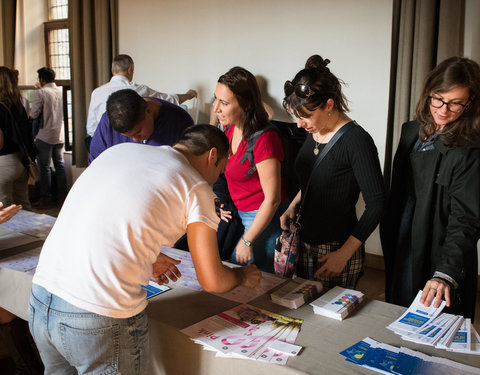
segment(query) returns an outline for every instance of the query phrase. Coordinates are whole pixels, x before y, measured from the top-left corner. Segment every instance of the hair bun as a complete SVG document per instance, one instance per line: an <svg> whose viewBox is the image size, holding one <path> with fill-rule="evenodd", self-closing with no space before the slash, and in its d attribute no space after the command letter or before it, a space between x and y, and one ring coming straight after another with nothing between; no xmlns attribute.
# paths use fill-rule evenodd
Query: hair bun
<svg viewBox="0 0 480 375"><path fill-rule="evenodd" d="M305 64L305 68L308 69L325 69L330 62L330 60L328 59L324 59L319 55L311 55L307 60Z"/></svg>

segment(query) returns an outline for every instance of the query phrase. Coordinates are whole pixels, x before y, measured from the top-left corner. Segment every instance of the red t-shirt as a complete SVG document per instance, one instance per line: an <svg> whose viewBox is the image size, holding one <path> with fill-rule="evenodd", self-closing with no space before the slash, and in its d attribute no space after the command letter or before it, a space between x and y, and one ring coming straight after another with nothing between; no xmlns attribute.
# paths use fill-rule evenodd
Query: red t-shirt
<svg viewBox="0 0 480 375"><path fill-rule="evenodd" d="M243 140L238 147L237 152L228 159L225 172L229 191L233 201L239 211L248 211L257 210L264 200L264 194L261 187L258 171L255 171L247 180L246 175L252 166L247 158L242 164L239 161L245 153L247 144L247 140ZM280 137L275 130L270 130L260 135L254 147L253 153L255 165L266 159L272 157L277 159L282 163L284 156L282 142ZM230 142L233 135L234 126L232 124L225 132ZM282 187L282 198L285 196L283 186Z"/></svg>

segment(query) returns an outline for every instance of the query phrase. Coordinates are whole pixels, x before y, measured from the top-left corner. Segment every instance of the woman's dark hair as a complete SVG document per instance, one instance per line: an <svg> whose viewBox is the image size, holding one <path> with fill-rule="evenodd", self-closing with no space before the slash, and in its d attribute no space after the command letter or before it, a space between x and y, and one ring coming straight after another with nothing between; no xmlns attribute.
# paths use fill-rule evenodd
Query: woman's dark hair
<svg viewBox="0 0 480 375"><path fill-rule="evenodd" d="M263 128L268 124L268 115L264 108L258 84L252 73L241 67L234 67L224 74L218 79L218 83L225 84L234 94L244 112L243 113L243 139L247 139L250 135Z"/></svg>
<svg viewBox="0 0 480 375"><path fill-rule="evenodd" d="M439 134L439 138L446 144L450 146L458 146L467 143L476 143L480 141L480 66L474 61L466 58L456 57L451 57L441 63L428 74L425 80L421 96L417 104L416 111L416 117L420 124L419 137L423 138L431 136L435 133L436 127L430 108L430 101L429 97L433 93L445 93L457 87L466 87L469 91L469 100L462 114L454 121L446 125Z"/></svg>
<svg viewBox="0 0 480 375"><path fill-rule="evenodd" d="M17 73L13 70L9 68L4 66L0 66L0 101L9 108L15 107L20 112L24 109L21 100L21 96L20 91L18 85L18 77Z"/></svg>
<svg viewBox="0 0 480 375"><path fill-rule="evenodd" d="M305 68L296 74L295 78L291 81L292 87L299 85L307 85L313 93L307 97L299 97L293 91L283 99L283 107L288 111L292 111L296 117L307 118L311 116L311 112L318 108L323 108L330 97L334 102L334 108L343 113L348 112L347 100L342 92L341 85L343 81L339 80L329 69L327 66L331 61L327 59L323 59L320 55L312 55L306 60Z"/></svg>

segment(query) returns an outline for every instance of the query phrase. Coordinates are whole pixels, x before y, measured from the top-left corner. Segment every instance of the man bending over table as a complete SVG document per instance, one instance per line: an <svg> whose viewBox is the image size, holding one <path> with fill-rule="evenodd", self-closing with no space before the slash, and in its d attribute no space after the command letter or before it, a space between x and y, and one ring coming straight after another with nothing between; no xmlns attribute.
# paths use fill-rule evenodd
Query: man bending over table
<svg viewBox="0 0 480 375"><path fill-rule="evenodd" d="M124 143L110 148L101 154L80 176L69 193L56 222L43 247L33 282L30 301L29 326L45 366L45 374L97 373L146 374L149 348L146 293L140 286L147 284L152 275L158 283L166 283L181 276L175 265L180 262L160 253L162 245L170 246L186 231L191 254L199 282L206 292L225 292L239 285L254 287L260 280L261 274L255 266L230 269L222 264L217 247L216 230L219 220L215 212L214 197L211 187L225 167L229 150L228 140L220 130L209 125L197 125L187 129L174 146L146 147L140 144Z"/></svg>

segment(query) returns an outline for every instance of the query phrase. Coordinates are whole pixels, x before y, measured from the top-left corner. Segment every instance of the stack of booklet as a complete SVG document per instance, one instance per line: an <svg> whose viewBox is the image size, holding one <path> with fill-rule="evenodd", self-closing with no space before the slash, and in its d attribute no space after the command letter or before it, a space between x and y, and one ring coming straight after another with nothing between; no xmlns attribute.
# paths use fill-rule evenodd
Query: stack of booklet
<svg viewBox="0 0 480 375"><path fill-rule="evenodd" d="M458 374L467 375L480 374L480 369L470 366L461 364L444 358L430 356L403 347L399 348L378 342L368 337L339 353L349 362L369 369L377 372L391 374L431 374L454 375Z"/></svg>
<svg viewBox="0 0 480 375"><path fill-rule="evenodd" d="M313 306L314 313L339 320L345 319L363 300L363 294L359 291L344 288L337 286L309 304Z"/></svg>
<svg viewBox="0 0 480 375"><path fill-rule="evenodd" d="M297 278L290 281L280 288L271 294L271 299L273 302L288 308L296 309L308 302L318 297L323 289L322 283L317 281L313 281Z"/></svg>
<svg viewBox="0 0 480 375"><path fill-rule="evenodd" d="M206 319L186 328L181 331L197 343L203 345L204 349L215 351L217 356L224 357L249 359L285 365L289 357L298 355L302 347L294 344L303 322L303 319L297 319L277 314L255 307L243 304Z"/></svg>
<svg viewBox="0 0 480 375"><path fill-rule="evenodd" d="M428 308L419 302L422 291L419 291L414 301L405 313L395 321L388 326L387 328L402 336L402 339L420 344L424 344L451 351L480 355L480 348L476 345L480 340L479 336L472 324L470 319L466 319L462 316L444 313L441 312L445 305L445 301L437 308L433 307L433 302Z"/></svg>

